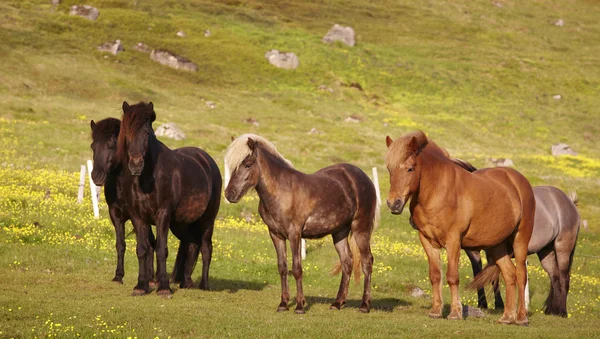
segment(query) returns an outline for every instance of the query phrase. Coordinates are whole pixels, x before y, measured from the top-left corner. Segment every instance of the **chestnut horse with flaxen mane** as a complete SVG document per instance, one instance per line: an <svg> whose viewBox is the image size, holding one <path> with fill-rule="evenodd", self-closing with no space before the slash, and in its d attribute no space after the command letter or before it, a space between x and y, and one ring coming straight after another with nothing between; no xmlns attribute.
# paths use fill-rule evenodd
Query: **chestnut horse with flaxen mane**
<svg viewBox="0 0 600 339"><path fill-rule="evenodd" d="M139 266L138 284L134 288L133 295L142 295L149 291L150 270L147 266L147 256L153 255L148 238L148 233L152 224L156 225L156 248L157 264L156 277L158 281L157 293L163 295L171 294L166 268L168 231L170 230L181 241L172 275L175 282L181 282L181 288L189 288L193 286L191 276L200 252L202 253L202 274L200 289L209 289L208 275L212 252L212 238L214 223L220 204L222 182L220 172L214 160L203 150L193 147L187 147L171 150L156 138L151 125L156 116L151 102L147 104L142 102L130 106L127 102L123 102L123 116L118 141L117 154L123 166L128 169L121 177L124 197L128 215L134 225L136 231Z"/></svg>
<svg viewBox="0 0 600 339"><path fill-rule="evenodd" d="M293 259L292 275L296 278L297 291L295 312L301 314L305 312L305 299L302 287L302 273L300 247L302 238L319 238L331 234L341 262L342 279L336 299L330 309L341 309L347 298L349 281L354 261L356 275L361 264L364 275L364 290L360 312L369 312L371 301L370 285L373 261L370 245L370 239L379 213L374 185L368 176L357 167L349 164L337 164L322 169L312 174L305 174L294 169L291 163L281 156L271 142L257 135L247 134L236 138L228 148L225 159L232 172L231 179L225 191L226 198L231 202L238 202L250 188L255 188L260 198L259 212L268 229L277 253L282 292L278 311L288 310L289 297L286 240L289 240ZM356 249L351 249L348 243L349 234L356 245Z"/></svg>
<svg viewBox="0 0 600 339"><path fill-rule="evenodd" d="M433 305L429 313L430 317L438 318L442 316L440 249L445 248L448 256L447 279L452 295L451 311L447 319L462 319L462 309L458 292L459 280L458 267L461 248L475 250L484 249L492 260L481 274L488 280L495 278L500 270L506 284L506 307L499 322L507 324L516 323L523 326L528 324L527 312L524 301L524 291L527 280L526 261L528 244L532 233L535 210L535 200L531 185L526 178L514 169L506 168L483 169L471 172L472 166L462 160L450 158L447 152L432 141L420 130L403 136L394 141L388 135L386 142L388 149L385 162L390 174L391 185L387 203L393 214L401 214L406 202L410 199L411 223L418 231L421 242L428 257L430 278L433 292ZM518 310L516 311L515 279L518 287ZM514 252L516 269L510 258Z"/></svg>

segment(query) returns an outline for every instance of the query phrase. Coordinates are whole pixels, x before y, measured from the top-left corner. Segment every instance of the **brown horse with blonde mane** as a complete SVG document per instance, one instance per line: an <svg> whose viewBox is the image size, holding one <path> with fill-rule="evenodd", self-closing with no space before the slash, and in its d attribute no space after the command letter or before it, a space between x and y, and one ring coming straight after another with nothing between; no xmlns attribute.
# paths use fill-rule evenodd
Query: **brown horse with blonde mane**
<svg viewBox="0 0 600 339"><path fill-rule="evenodd" d="M462 307L459 296L459 280L458 267L461 248L472 250L484 249L491 259L479 278L492 279L501 271L506 285L506 307L499 323L528 325L527 311L524 301L524 291L527 280L526 261L528 244L532 233L535 209L535 200L531 185L523 175L511 168L493 168L470 171L474 167L462 160L450 158L448 152L438 146L420 130L403 136L394 141L388 135L386 142L388 149L385 160L390 176L391 185L387 203L393 215L402 213L405 203L410 199L411 224L418 230L420 240L428 257L430 278L433 292L433 304L428 316L435 318L442 317L441 275L440 248L446 248L448 264L446 277L451 290L452 302L448 319L462 319ZM518 287L518 310L516 310L515 280ZM510 258L514 253L516 269Z"/></svg>
<svg viewBox="0 0 600 339"><path fill-rule="evenodd" d="M260 198L258 210L268 229L277 253L282 292L278 311L288 311L289 296L286 240L290 241L293 263L291 273L296 279L297 295L295 312L301 314L305 312L305 299L302 286L302 273L300 247L302 238L319 238L331 234L340 259L342 275L339 291L331 309L341 309L347 298L349 281L354 262L356 278L360 264L364 274L364 290L360 312L369 312L371 301L370 287L373 259L370 246L370 238L379 214L374 185L368 176L357 167L349 164L338 164L324 168L313 174L305 174L296 170L289 161L279 154L271 142L257 135L247 134L236 138L228 148L225 161L232 171L231 179L225 191L226 198L231 202L238 202L250 188L255 188ZM351 249L348 242L349 234L357 249Z"/></svg>

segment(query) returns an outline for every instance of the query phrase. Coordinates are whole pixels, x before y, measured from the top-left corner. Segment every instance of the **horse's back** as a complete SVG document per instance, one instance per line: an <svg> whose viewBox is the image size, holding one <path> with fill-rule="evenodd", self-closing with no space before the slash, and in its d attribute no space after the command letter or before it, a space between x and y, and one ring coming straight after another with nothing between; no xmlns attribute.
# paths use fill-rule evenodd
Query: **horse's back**
<svg viewBox="0 0 600 339"><path fill-rule="evenodd" d="M572 238L577 235L580 218L578 211L573 201L561 190L552 186L538 186L533 188L536 201L536 209L534 230L527 250L530 254L538 252L547 245L559 237L565 237Z"/></svg>

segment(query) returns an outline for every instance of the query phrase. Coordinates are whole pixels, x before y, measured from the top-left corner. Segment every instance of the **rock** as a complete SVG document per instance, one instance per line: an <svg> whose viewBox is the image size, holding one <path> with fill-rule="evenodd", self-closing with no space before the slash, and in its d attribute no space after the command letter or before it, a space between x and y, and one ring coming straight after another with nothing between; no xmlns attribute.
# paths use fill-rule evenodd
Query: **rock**
<svg viewBox="0 0 600 339"><path fill-rule="evenodd" d="M61 0L51 0L51 4L57 6L55 5L59 5L61 2Z"/></svg>
<svg viewBox="0 0 600 339"><path fill-rule="evenodd" d="M568 155L573 155L573 156L577 155L577 151L576 153L569 145L562 143L558 143L560 144L553 145L551 148L551 152L553 156Z"/></svg>
<svg viewBox="0 0 600 339"><path fill-rule="evenodd" d="M299 59L294 53L290 52L281 52L277 50L269 50L265 55L270 64L274 65L276 67L286 69L296 69L299 65Z"/></svg>
<svg viewBox="0 0 600 339"><path fill-rule="evenodd" d="M558 95L554 95L552 98L555 100L559 100L563 98L562 97L560 94L556 94Z"/></svg>
<svg viewBox="0 0 600 339"><path fill-rule="evenodd" d="M319 135L323 133L324 132L322 132L318 130L314 127L306 134L314 135L312 134L316 134Z"/></svg>
<svg viewBox="0 0 600 339"><path fill-rule="evenodd" d="M349 46L354 46L356 42L355 41L355 33L353 28L349 26L345 27L335 24L322 39L323 42L330 44L336 41L340 41L344 43Z"/></svg>
<svg viewBox="0 0 600 339"><path fill-rule="evenodd" d="M334 90L324 85L321 85L317 88L322 91L326 91L333 94Z"/></svg>
<svg viewBox="0 0 600 339"><path fill-rule="evenodd" d="M244 122L251 124L257 127L259 126L259 122L255 119L251 117L249 118L244 120Z"/></svg>
<svg viewBox="0 0 600 339"><path fill-rule="evenodd" d="M588 220L584 220L582 221L582 225L586 231L587 229L588 231Z"/></svg>
<svg viewBox="0 0 600 339"><path fill-rule="evenodd" d="M491 3L497 7L502 8L503 6L504 5L500 2L498 1L494 1Z"/></svg>
<svg viewBox="0 0 600 339"><path fill-rule="evenodd" d="M563 27L564 25L564 20L562 19L558 19L558 20L554 22L554 25L559 27Z"/></svg>
<svg viewBox="0 0 600 339"><path fill-rule="evenodd" d="M415 298L419 298L424 296L426 295L425 293L422 289L418 287L413 287L410 292L411 296Z"/></svg>
<svg viewBox="0 0 600 339"><path fill-rule="evenodd" d="M204 36L206 37L210 37L211 35L211 31L209 30L205 30L204 32Z"/></svg>
<svg viewBox="0 0 600 339"><path fill-rule="evenodd" d="M134 46L134 50L135 49L141 52L148 53L150 52L150 50L149 46L141 42L139 42Z"/></svg>
<svg viewBox="0 0 600 339"><path fill-rule="evenodd" d="M193 72L198 71L198 66L194 63L187 59L181 56L175 54L169 51L160 49L153 49L150 55L151 59L164 65L180 70L193 71Z"/></svg>
<svg viewBox="0 0 600 339"><path fill-rule="evenodd" d="M343 120L345 121L343 122L352 123L360 123L361 119L357 117L353 116L349 116Z"/></svg>
<svg viewBox="0 0 600 339"><path fill-rule="evenodd" d="M75 5L71 7L69 14L79 16L93 21L97 19L99 15L99 11L97 8L87 5Z"/></svg>
<svg viewBox="0 0 600 339"><path fill-rule="evenodd" d="M482 318L486 316L486 314L480 309L475 307L467 306L463 306L463 318L472 317L478 318Z"/></svg>
<svg viewBox="0 0 600 339"><path fill-rule="evenodd" d="M184 37L186 36L185 32L180 30L181 31L179 31L175 34L180 37Z"/></svg>
<svg viewBox="0 0 600 339"><path fill-rule="evenodd" d="M216 104L214 102L210 101L206 101L207 108L208 106L211 110L212 109L216 108Z"/></svg>
<svg viewBox="0 0 600 339"><path fill-rule="evenodd" d="M184 140L185 138L185 133L174 123L167 123L160 126L156 129L155 134L157 136L164 137L176 140Z"/></svg>
<svg viewBox="0 0 600 339"><path fill-rule="evenodd" d="M499 167L510 167L514 166L514 164L512 160L508 158L489 158L489 160L494 166Z"/></svg>
<svg viewBox="0 0 600 339"><path fill-rule="evenodd" d="M119 39L116 40L112 42L107 42L97 47L99 51L103 52L107 52L113 54L113 55L117 55L119 51L124 51L124 49Z"/></svg>

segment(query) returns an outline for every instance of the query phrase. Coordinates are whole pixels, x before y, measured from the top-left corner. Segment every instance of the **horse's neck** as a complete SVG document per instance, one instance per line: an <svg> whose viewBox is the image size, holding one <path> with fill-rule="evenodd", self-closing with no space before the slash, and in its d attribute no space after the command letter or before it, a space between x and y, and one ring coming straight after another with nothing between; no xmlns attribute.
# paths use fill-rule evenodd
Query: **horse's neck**
<svg viewBox="0 0 600 339"><path fill-rule="evenodd" d="M292 188L293 180L294 176L301 175L301 173L288 166L280 159L266 151L261 150L259 156L258 160L260 168L260 177L256 189L259 196L267 205L270 205L273 200L278 198L282 192L289 192Z"/></svg>

